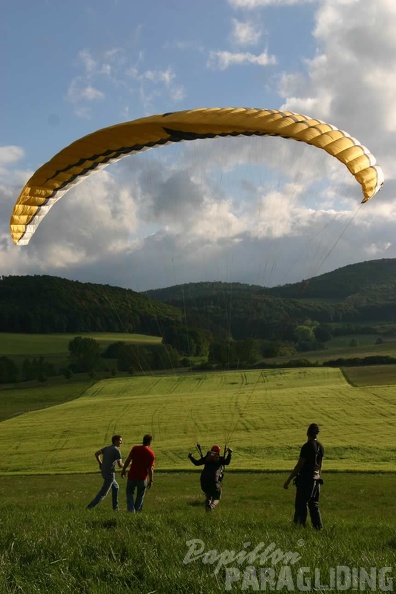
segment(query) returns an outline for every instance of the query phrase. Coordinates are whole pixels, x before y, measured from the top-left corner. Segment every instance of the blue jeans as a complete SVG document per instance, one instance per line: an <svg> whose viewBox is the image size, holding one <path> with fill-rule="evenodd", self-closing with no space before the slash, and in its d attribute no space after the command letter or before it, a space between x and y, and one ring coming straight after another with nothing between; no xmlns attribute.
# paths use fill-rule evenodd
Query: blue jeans
<svg viewBox="0 0 396 594"><path fill-rule="evenodd" d="M130 512L140 512L143 506L143 502L147 485L147 480L128 480L127 483L126 488L127 510ZM135 489L137 490L136 499L134 501L134 495Z"/></svg>
<svg viewBox="0 0 396 594"><path fill-rule="evenodd" d="M101 502L107 495L111 488L112 494L112 504L113 510L118 510L118 500L119 486L115 478L115 473L103 476L104 481L102 487L94 499L88 504L87 508L89 509L93 508Z"/></svg>

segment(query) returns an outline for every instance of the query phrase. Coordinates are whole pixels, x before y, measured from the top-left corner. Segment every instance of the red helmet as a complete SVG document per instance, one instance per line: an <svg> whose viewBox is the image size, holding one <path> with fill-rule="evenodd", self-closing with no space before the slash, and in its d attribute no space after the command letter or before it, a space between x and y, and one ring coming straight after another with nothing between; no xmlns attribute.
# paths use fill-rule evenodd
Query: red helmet
<svg viewBox="0 0 396 594"><path fill-rule="evenodd" d="M215 452L219 454L220 454L221 450L220 446L218 445L214 445L211 447L211 451Z"/></svg>

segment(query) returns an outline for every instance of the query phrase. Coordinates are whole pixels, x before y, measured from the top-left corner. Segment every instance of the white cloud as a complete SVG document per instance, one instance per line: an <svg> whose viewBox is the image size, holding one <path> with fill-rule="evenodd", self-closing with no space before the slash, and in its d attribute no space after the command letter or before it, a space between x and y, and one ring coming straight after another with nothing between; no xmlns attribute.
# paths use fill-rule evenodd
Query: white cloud
<svg viewBox="0 0 396 594"><path fill-rule="evenodd" d="M88 73L94 72L97 68L97 63L93 58L90 52L86 49L79 52L79 57L83 64L85 71Z"/></svg>
<svg viewBox="0 0 396 594"><path fill-rule="evenodd" d="M374 259L378 257L383 258L386 254L387 250L392 247L392 242L378 242L376 243L372 243L364 248L364 251L367 257Z"/></svg>
<svg viewBox="0 0 396 594"><path fill-rule="evenodd" d="M90 85L86 86L86 87L81 89L80 92L81 99L89 101L98 100L100 100L104 98L104 93L102 92Z"/></svg>
<svg viewBox="0 0 396 594"><path fill-rule="evenodd" d="M231 66L238 65L251 64L261 66L276 65L276 57L270 55L266 52L256 55L249 52L244 52L234 53L227 51L211 51L209 56L208 65L210 68L222 70L226 70Z"/></svg>
<svg viewBox="0 0 396 594"><path fill-rule="evenodd" d="M365 73L363 77L363 81L367 88L376 94L380 88L382 94L381 99L382 103L386 105L386 113L383 114L383 119L382 123L385 131L393 134L396 130L396 104L394 100L396 93L396 60L395 63L388 67L381 65L374 66L370 71Z"/></svg>
<svg viewBox="0 0 396 594"><path fill-rule="evenodd" d="M322 0L315 15L316 24L314 33L318 46L318 54L306 63L306 76L284 73L280 80L279 91L285 100L281 108L313 114L348 132L369 147L384 170L385 184L382 193L388 196L386 181L396 176L394 168L388 165L396 158L396 148L393 137L396 129L396 111L394 99L396 88L396 4L390 0L378 0L374 3L363 0Z"/></svg>
<svg viewBox="0 0 396 594"><path fill-rule="evenodd" d="M13 145L7 146L0 146L0 167L14 163L21 159L24 155L24 150L20 147Z"/></svg>
<svg viewBox="0 0 396 594"><path fill-rule="evenodd" d="M320 0L228 0L229 4L234 8L253 9L272 6L279 6L298 5L317 2Z"/></svg>
<svg viewBox="0 0 396 594"><path fill-rule="evenodd" d="M238 45L256 45L259 41L262 34L260 26L256 23L245 21L243 22L236 19L232 19L232 23L231 40Z"/></svg>
<svg viewBox="0 0 396 594"><path fill-rule="evenodd" d="M171 68L164 70L148 70L138 75L137 78L141 80L147 80L153 82L160 82L164 84L169 87L174 79L175 79L175 75Z"/></svg>
<svg viewBox="0 0 396 594"><path fill-rule="evenodd" d="M138 51L131 56L123 47L112 47L96 53L87 48L78 53L79 68L82 72L73 78L69 85L66 96L67 100L75 106L75 114L82 118L90 118L93 114L94 102L111 100L115 91L118 97L124 97L126 104L130 102L131 96L135 95L140 98L147 112L151 111L152 104L156 98L163 96L165 91L174 103L182 101L185 96L185 89L178 79L172 67L161 68L145 68L145 57L144 52ZM91 107L86 107L89 102Z"/></svg>
<svg viewBox="0 0 396 594"><path fill-rule="evenodd" d="M21 169L19 163L23 158L25 154L23 148L13 145L8 146L0 146L0 196L5 200L10 200L25 184L33 172Z"/></svg>
<svg viewBox="0 0 396 594"><path fill-rule="evenodd" d="M74 79L71 83L67 92L67 98L69 102L74 103L78 103L82 101L95 101L104 99L105 96L103 92L96 88L88 84L80 77Z"/></svg>

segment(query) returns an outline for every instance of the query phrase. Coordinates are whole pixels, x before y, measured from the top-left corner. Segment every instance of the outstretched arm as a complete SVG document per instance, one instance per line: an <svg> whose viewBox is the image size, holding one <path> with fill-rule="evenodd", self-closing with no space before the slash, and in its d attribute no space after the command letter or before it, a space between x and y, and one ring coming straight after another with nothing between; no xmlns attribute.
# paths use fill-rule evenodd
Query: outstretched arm
<svg viewBox="0 0 396 594"><path fill-rule="evenodd" d="M195 466L199 466L204 464L205 463L205 459L206 458L202 457L198 460L195 459L191 453L190 454L189 452L188 457Z"/></svg>
<svg viewBox="0 0 396 594"><path fill-rule="evenodd" d="M290 483L294 477L298 475L305 462L305 458L299 458L299 459L296 465L290 474L288 478L284 484L284 488L287 489Z"/></svg>
<svg viewBox="0 0 396 594"><path fill-rule="evenodd" d="M223 464L225 465L229 465L230 463L233 451L231 448L227 448L226 453L227 451L227 456L225 457L224 458Z"/></svg>

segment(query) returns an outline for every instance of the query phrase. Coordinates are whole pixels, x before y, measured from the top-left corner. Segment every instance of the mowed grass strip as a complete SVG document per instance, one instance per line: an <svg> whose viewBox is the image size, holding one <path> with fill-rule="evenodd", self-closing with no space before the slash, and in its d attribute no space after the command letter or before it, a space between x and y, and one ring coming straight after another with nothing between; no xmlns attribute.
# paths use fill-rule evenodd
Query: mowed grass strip
<svg viewBox="0 0 396 594"><path fill-rule="evenodd" d="M344 375L350 383L356 386L375 386L384 385L393 386L393 388L396 392L396 365L378 365L374 366L367 366L343 368Z"/></svg>
<svg viewBox="0 0 396 594"><path fill-rule="evenodd" d="M96 471L96 463L93 454L96 449L109 443L113 434L120 433L124 436L123 454L125 458L130 446L140 442L143 434L149 432L153 434L158 468L162 470L191 470L187 455L198 441L206 448L215 443L232 446L235 450L232 466L233 470L288 470L294 465L303 442L307 425L317 421L322 427L321 437L326 449L325 470L396 471L396 437L394 428L396 417L396 392L394 386L355 387L349 384L339 369L281 369L270 370L117 378L98 382L76 400L4 421L1 425L0 458L0 473L59 473Z"/></svg>

